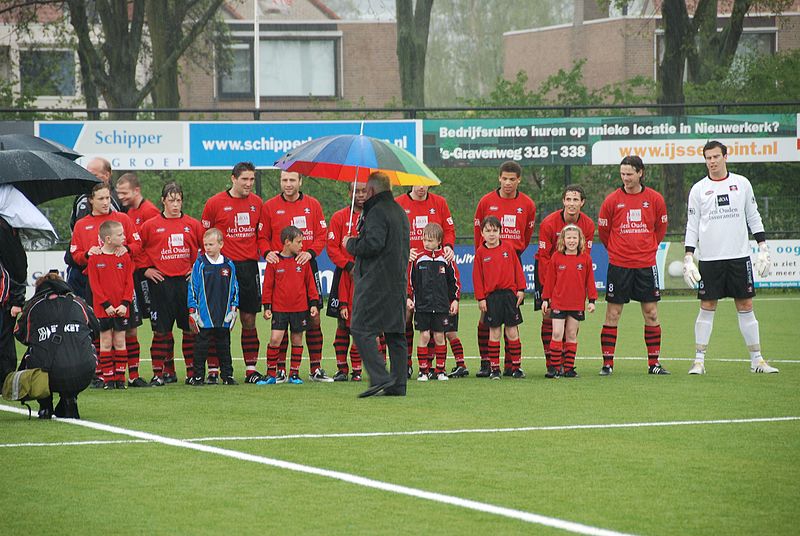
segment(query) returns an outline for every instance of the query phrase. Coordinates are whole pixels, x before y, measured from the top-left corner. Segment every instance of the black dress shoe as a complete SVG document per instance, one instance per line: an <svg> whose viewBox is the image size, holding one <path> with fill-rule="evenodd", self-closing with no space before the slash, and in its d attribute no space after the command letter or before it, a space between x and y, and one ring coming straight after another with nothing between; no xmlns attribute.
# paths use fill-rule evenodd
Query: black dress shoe
<svg viewBox="0 0 800 536"><path fill-rule="evenodd" d="M369 397L375 395L384 390L393 386L394 384L394 380L389 380L389 381L372 386L358 395L358 398L364 398Z"/></svg>
<svg viewBox="0 0 800 536"><path fill-rule="evenodd" d="M399 396L403 397L407 395L406 394L405 390L397 390L393 389L389 388L391 389L385 389L378 393L376 396Z"/></svg>

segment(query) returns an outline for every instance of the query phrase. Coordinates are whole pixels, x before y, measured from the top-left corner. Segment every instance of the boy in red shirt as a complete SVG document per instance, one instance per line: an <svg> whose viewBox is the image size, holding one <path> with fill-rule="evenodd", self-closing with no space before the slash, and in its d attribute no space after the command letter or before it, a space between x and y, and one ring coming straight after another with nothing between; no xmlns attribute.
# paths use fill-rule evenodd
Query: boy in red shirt
<svg viewBox="0 0 800 536"><path fill-rule="evenodd" d="M346 270L341 273L339 281L338 291L339 307L338 305L339 317L339 325L344 327L349 338L354 290L354 284L352 274ZM350 347L350 355L352 367L352 381L361 381L362 371L362 361L357 347L354 342ZM337 366L339 370L333 381L347 381L347 348L345 344L344 350L341 354L337 352Z"/></svg>
<svg viewBox="0 0 800 536"><path fill-rule="evenodd" d="M99 236L104 246L90 248L88 252L88 277L93 296L93 307L100 324L100 353L99 360L104 382L104 389L126 389L125 372L127 365L127 359L125 335L129 320L129 311L133 297L133 262L128 253L124 251L125 235L122 224L113 220L107 220L100 225Z"/></svg>
<svg viewBox="0 0 800 536"><path fill-rule="evenodd" d="M507 344L507 350L512 363L512 377L519 378L525 377L519 367L521 352L518 326L523 321L519 307L523 300L526 284L521 265L515 251L511 245L500 240L502 225L496 216L486 216L480 225L483 243L476 251L473 270L473 279L474 291L483 322L488 325L489 335L487 355L490 367L490 379L497 380L501 379L499 356L501 328L503 325Z"/></svg>
<svg viewBox="0 0 800 536"><path fill-rule="evenodd" d="M553 378L560 376L571 377L578 377L574 364L577 347L577 338L579 323L585 319L584 309L588 308L590 313L594 313L597 294L594 278L592 260L588 252L586 240L580 227L571 223L563 228L557 240L556 251L552 254L542 295L542 311L552 319L553 331L549 354L552 362L548 365L548 377ZM588 295L589 307L584 306ZM560 368L562 364L563 353L563 374ZM566 335L566 343L562 342Z"/></svg>
<svg viewBox="0 0 800 536"><path fill-rule="evenodd" d="M303 384L299 376L299 369L302 356L302 342L303 332L309 327L310 319L317 316L319 296L313 274L309 263L298 264L297 257L303 250L303 232L295 226L287 226L281 231L280 236L283 246L277 263L268 263L265 270L262 293L263 315L266 320L272 319L272 327L267 356L267 377L257 382L260 386L287 382L285 375L277 376L277 362L281 342L288 328L291 327L290 341L292 345L289 384Z"/></svg>

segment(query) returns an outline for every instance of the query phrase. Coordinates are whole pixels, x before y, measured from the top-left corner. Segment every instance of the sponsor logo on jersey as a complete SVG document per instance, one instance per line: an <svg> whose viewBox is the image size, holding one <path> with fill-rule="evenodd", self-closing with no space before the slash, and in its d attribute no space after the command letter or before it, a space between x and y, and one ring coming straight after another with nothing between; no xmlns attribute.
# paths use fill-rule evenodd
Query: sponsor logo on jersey
<svg viewBox="0 0 800 536"><path fill-rule="evenodd" d="M713 190L709 190L705 192L704 191L704 195L711 195L715 192Z"/></svg>
<svg viewBox="0 0 800 536"><path fill-rule="evenodd" d="M224 212L229 212L233 210L233 207L229 206L226 206L222 208Z"/></svg>
<svg viewBox="0 0 800 536"><path fill-rule="evenodd" d="M717 195L717 206L728 206L730 205L730 201L729 194L719 194L721 195Z"/></svg>
<svg viewBox="0 0 800 536"><path fill-rule="evenodd" d="M625 203L618 203L616 207L616 208L620 209L618 208L623 208L625 207Z"/></svg>
<svg viewBox="0 0 800 536"><path fill-rule="evenodd" d="M490 211L495 211L499 210L499 207L495 206L489 206L488 209Z"/></svg>
<svg viewBox="0 0 800 536"><path fill-rule="evenodd" d="M285 214L285 210L281 209L276 210L276 212L277 215L281 215Z"/></svg>
<svg viewBox="0 0 800 536"><path fill-rule="evenodd" d="M156 228L155 231L157 233L161 233L165 232L166 229L162 227L158 227L160 228Z"/></svg>
<svg viewBox="0 0 800 536"><path fill-rule="evenodd" d="M105 268L106 266L106 264L104 263L98 263L97 266L99 268Z"/></svg>

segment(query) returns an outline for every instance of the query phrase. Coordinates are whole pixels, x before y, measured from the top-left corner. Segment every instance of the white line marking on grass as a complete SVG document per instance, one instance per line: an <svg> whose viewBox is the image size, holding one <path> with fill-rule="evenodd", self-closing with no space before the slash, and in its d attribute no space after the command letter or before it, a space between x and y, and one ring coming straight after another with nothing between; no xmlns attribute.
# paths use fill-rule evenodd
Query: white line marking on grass
<svg viewBox="0 0 800 536"><path fill-rule="evenodd" d="M27 447L50 447L73 446L98 445L134 444L143 444L152 443L151 441L143 440L88 440L84 441L62 442L37 442L0 444L0 448Z"/></svg>
<svg viewBox="0 0 800 536"><path fill-rule="evenodd" d="M699 299L695 298L666 298L662 295L662 299L658 302L659 306L663 304L678 303L695 303L699 305ZM784 301L800 301L800 296L788 296L786 297L759 297L755 298L755 302ZM478 306L477 302L470 301L459 305L459 308L466 307L476 307ZM597 302L599 305L607 303L607 302L601 300Z"/></svg>
<svg viewBox="0 0 800 536"><path fill-rule="evenodd" d="M148 433L84 420L60 419L60 422L120 435L124 435L176 447L208 453L312 475L321 476L361 486L437 502L559 529L578 534L601 536L626 536L626 533L591 526L523 511L399 485L341 472L319 468L212 446L199 444ZM27 411L20 408L14 408L0 404L0 410L26 415Z"/></svg>

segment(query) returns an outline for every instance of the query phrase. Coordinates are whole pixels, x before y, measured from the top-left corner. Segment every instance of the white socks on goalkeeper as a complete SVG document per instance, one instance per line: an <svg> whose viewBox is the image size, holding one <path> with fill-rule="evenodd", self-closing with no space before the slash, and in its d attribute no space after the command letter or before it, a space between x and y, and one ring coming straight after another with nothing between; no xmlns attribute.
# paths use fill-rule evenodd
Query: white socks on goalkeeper
<svg viewBox="0 0 800 536"><path fill-rule="evenodd" d="M706 310L701 308L697 317L695 325L696 352L695 361L703 362L705 357L706 350L709 342L712 330L715 311L713 310Z"/></svg>
<svg viewBox="0 0 800 536"><path fill-rule="evenodd" d="M762 358L760 346L759 325L753 311L752 310L745 312L738 312L738 317L739 327L748 349L750 353L751 361L754 365Z"/></svg>

